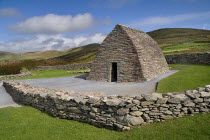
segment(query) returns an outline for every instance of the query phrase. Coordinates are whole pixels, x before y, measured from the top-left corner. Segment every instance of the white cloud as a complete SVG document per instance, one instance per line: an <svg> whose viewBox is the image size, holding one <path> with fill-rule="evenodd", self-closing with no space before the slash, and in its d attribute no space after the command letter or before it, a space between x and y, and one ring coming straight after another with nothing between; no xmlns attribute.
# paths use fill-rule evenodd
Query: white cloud
<svg viewBox="0 0 210 140"><path fill-rule="evenodd" d="M79 14L75 16L68 15L64 15L48 14L44 16L36 16L28 19L24 21L17 24L13 25L10 26L10 29L15 32L24 34L45 33L55 33L74 32L84 30L89 28L95 25L97 22L90 13L87 13L83 14Z"/></svg>
<svg viewBox="0 0 210 140"><path fill-rule="evenodd" d="M5 9L0 9L0 17L17 17L21 15L19 11L17 9L13 8L3 8Z"/></svg>
<svg viewBox="0 0 210 140"><path fill-rule="evenodd" d="M0 42L0 51L14 52L18 53L23 52L44 51L49 50L66 50L71 48L85 45L93 43L101 43L104 39L107 36L101 33L95 33L95 34L87 36L85 35L77 36L73 38L68 38L61 35L36 35L30 38L29 38L18 39L12 40L6 43L4 42Z"/></svg>
<svg viewBox="0 0 210 140"><path fill-rule="evenodd" d="M129 24L129 26L138 27L147 27L157 25L164 25L176 23L189 20L194 20L204 18L209 18L210 16L210 12L205 12L201 13L197 13L183 14L172 16L160 16L152 17L144 19L141 19L133 22Z"/></svg>
<svg viewBox="0 0 210 140"><path fill-rule="evenodd" d="M203 27L201 27L205 30L206 30L210 29L210 24L203 24Z"/></svg>

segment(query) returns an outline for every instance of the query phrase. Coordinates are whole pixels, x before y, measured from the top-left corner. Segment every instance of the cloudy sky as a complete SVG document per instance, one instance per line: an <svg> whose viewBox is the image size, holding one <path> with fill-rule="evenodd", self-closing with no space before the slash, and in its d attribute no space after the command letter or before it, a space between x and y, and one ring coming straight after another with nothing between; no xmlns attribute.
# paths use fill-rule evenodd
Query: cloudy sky
<svg viewBox="0 0 210 140"><path fill-rule="evenodd" d="M15 53L24 52L40 51L49 50L64 50L92 43L101 43L108 33L113 29L116 24L121 24L147 32L161 28L193 28L210 30L210 0L0 0L0 51L17 52Z"/></svg>

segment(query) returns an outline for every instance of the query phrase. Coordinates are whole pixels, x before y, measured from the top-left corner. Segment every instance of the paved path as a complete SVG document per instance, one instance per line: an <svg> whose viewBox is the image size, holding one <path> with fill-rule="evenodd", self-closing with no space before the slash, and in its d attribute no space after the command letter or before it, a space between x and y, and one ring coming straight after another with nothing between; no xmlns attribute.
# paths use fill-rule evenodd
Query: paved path
<svg viewBox="0 0 210 140"><path fill-rule="evenodd" d="M0 82L0 108L11 106L13 106L18 107L19 105L14 102L9 94L7 93L2 85L2 82Z"/></svg>
<svg viewBox="0 0 210 140"><path fill-rule="evenodd" d="M109 95L135 95L146 94L150 94L154 92L156 88L156 84L159 80L164 78L177 72L177 70L174 70L153 79L148 82L140 83L117 83L101 82L95 81L85 80L86 75L81 76L69 77L50 78L40 79L34 79L18 80L26 83L34 85L40 87L57 89L61 89L72 90L78 92L102 92Z"/></svg>

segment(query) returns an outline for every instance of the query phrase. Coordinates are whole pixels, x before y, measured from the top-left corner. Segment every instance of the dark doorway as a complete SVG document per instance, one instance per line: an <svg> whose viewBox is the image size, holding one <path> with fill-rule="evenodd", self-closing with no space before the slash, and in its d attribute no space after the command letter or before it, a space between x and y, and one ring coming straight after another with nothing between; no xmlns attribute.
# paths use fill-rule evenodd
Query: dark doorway
<svg viewBox="0 0 210 140"><path fill-rule="evenodd" d="M111 76L111 82L116 82L117 80L117 63L112 63Z"/></svg>

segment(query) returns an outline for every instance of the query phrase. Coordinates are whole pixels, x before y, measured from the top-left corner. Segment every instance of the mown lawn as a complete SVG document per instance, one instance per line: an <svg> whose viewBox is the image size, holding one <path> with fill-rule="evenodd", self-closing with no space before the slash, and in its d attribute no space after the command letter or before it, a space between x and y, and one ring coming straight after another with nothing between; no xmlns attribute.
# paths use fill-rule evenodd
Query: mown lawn
<svg viewBox="0 0 210 140"><path fill-rule="evenodd" d="M91 125L74 121L54 118L38 110L31 107L21 107L19 108L9 107L0 109L0 139L3 140L161 140L165 139L176 140L197 139L201 140L210 139L210 114L197 114L193 117L189 116L164 122L159 123L155 123L150 125L133 128L131 131L125 132L119 132L95 127Z"/></svg>
<svg viewBox="0 0 210 140"><path fill-rule="evenodd" d="M36 75L34 76L28 76L21 78L17 78L20 79L33 79L48 78L63 77L71 76L82 75L86 73L70 73L73 72L78 72L82 70L50 70L51 71L32 71L31 73ZM87 70L88 69L83 69L83 70Z"/></svg>
<svg viewBox="0 0 210 140"><path fill-rule="evenodd" d="M158 89L157 92L162 93L181 91L187 90L190 89L192 90L197 88L198 87L203 87L210 84L210 65L186 65L177 64L173 64L169 65L171 68L172 69L176 69L180 70L180 71L172 75L161 80L158 85Z"/></svg>

